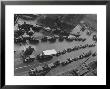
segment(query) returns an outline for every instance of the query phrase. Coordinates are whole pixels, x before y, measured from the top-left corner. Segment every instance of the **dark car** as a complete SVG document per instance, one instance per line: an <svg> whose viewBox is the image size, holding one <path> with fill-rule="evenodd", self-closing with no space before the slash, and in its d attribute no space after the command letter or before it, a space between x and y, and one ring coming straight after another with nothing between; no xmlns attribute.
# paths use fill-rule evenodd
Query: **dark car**
<svg viewBox="0 0 110 89"><path fill-rule="evenodd" d="M48 40L46 36L42 38L41 41L42 42L47 42Z"/></svg>
<svg viewBox="0 0 110 89"><path fill-rule="evenodd" d="M34 32L30 31L26 33L28 34L26 35L33 36Z"/></svg>
<svg viewBox="0 0 110 89"><path fill-rule="evenodd" d="M43 27L34 27L36 26L32 27L32 30L35 32L40 32L41 29L43 29Z"/></svg>
<svg viewBox="0 0 110 89"><path fill-rule="evenodd" d="M39 42L39 40L38 39L34 39L33 37L29 39L29 43L32 44L38 44Z"/></svg>
<svg viewBox="0 0 110 89"><path fill-rule="evenodd" d="M97 68L97 61L93 61L87 65L89 66L89 67L94 70L95 69Z"/></svg>
<svg viewBox="0 0 110 89"><path fill-rule="evenodd" d="M97 41L97 36L95 35L93 35L93 41Z"/></svg>
<svg viewBox="0 0 110 89"><path fill-rule="evenodd" d="M81 34L73 34L77 39L80 35Z"/></svg>
<svg viewBox="0 0 110 89"><path fill-rule="evenodd" d="M66 39L62 36L60 36L58 40L59 40L59 42L65 41L63 40Z"/></svg>
<svg viewBox="0 0 110 89"><path fill-rule="evenodd" d="M71 42L75 39L73 38L68 38L70 37L66 38L67 43L68 42Z"/></svg>
<svg viewBox="0 0 110 89"><path fill-rule="evenodd" d="M94 57L98 54L96 52L91 55Z"/></svg>
<svg viewBox="0 0 110 89"><path fill-rule="evenodd" d="M61 62L57 61L52 64L55 65L50 68L55 68L61 64L59 63Z"/></svg>
<svg viewBox="0 0 110 89"><path fill-rule="evenodd" d="M74 48L74 52L75 51L79 49L76 45Z"/></svg>
<svg viewBox="0 0 110 89"><path fill-rule="evenodd" d="M68 48L67 51L69 53L73 50L70 48Z"/></svg>
<svg viewBox="0 0 110 89"><path fill-rule="evenodd" d="M60 64L60 60L59 62L58 60L54 62L55 67L56 66L59 66Z"/></svg>
<svg viewBox="0 0 110 89"><path fill-rule="evenodd" d="M56 55L57 57L61 55L61 54L60 50L59 53L58 51Z"/></svg>
<svg viewBox="0 0 110 89"><path fill-rule="evenodd" d="M45 64L43 67L43 71L48 71L52 69L47 65L49 64Z"/></svg>
<svg viewBox="0 0 110 89"><path fill-rule="evenodd" d="M75 61L78 61L80 59L77 57L71 60Z"/></svg>
<svg viewBox="0 0 110 89"><path fill-rule="evenodd" d="M65 66L70 63L69 62L69 61L67 60L61 63L63 65L61 66Z"/></svg>
<svg viewBox="0 0 110 89"><path fill-rule="evenodd" d="M79 59L83 59L83 57L85 56L81 55L80 54Z"/></svg>
<svg viewBox="0 0 110 89"><path fill-rule="evenodd" d="M28 74L30 75L28 76L36 76L36 70L34 69L30 69L32 70L29 70Z"/></svg>
<svg viewBox="0 0 110 89"><path fill-rule="evenodd" d="M28 48L27 47L23 54L25 57L26 57L32 54L34 50L34 47L33 49L30 45Z"/></svg>
<svg viewBox="0 0 110 89"><path fill-rule="evenodd" d="M56 42L56 38L54 37L52 37L47 40L52 43L55 42Z"/></svg>
<svg viewBox="0 0 110 89"><path fill-rule="evenodd" d="M37 59L39 62L43 62L51 60L53 57L52 55L41 55L37 57Z"/></svg>
<svg viewBox="0 0 110 89"><path fill-rule="evenodd" d="M91 31L88 30L86 34L89 36L91 35Z"/></svg>
<svg viewBox="0 0 110 89"><path fill-rule="evenodd" d="M82 42L86 41L85 37L83 40L82 38Z"/></svg>
<svg viewBox="0 0 110 89"><path fill-rule="evenodd" d="M61 53L61 55L65 54L67 52L65 48Z"/></svg>
<svg viewBox="0 0 110 89"><path fill-rule="evenodd" d="M34 58L27 57L27 58L23 60L23 63L30 63L34 61L36 59Z"/></svg>
<svg viewBox="0 0 110 89"><path fill-rule="evenodd" d="M30 29L30 25L25 22L23 22L25 23L21 25L20 28L25 30L27 33Z"/></svg>
<svg viewBox="0 0 110 89"><path fill-rule="evenodd" d="M88 53L86 53L84 57L85 57L85 58L90 56L92 54L90 50Z"/></svg>
<svg viewBox="0 0 110 89"><path fill-rule="evenodd" d="M19 38L14 38L14 43L18 44L22 43L23 38L21 37L17 37Z"/></svg>
<svg viewBox="0 0 110 89"><path fill-rule="evenodd" d="M73 62L74 61L70 58L67 59L69 63Z"/></svg>

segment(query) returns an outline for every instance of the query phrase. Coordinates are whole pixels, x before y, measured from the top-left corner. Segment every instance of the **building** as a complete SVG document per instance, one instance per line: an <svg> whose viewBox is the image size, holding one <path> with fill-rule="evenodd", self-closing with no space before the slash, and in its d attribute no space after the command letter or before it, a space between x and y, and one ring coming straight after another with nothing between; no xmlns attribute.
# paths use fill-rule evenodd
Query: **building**
<svg viewBox="0 0 110 89"><path fill-rule="evenodd" d="M42 52L42 55L48 55L57 54L57 51L54 49L50 50L46 50Z"/></svg>

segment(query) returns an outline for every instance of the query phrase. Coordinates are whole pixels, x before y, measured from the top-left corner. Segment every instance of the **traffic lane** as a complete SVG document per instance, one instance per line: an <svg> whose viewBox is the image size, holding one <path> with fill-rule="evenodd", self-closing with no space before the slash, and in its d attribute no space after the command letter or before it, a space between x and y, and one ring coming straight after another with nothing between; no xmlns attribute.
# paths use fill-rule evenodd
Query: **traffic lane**
<svg viewBox="0 0 110 89"><path fill-rule="evenodd" d="M47 74L49 76L49 75L54 76L57 75L58 73L65 72L75 68L79 65L79 63L81 63L84 62L87 58L84 58L85 59L79 60L80 61L73 62L69 64L67 66L64 66L64 67L63 66L60 66L54 69ZM61 57L61 59L62 61L65 60L70 57L70 58L73 58L78 56L83 53L82 52L86 53L86 52L88 52L89 50L91 50L92 52L96 52L96 47L90 49L86 49L81 51L81 50L76 52L75 54L72 55L72 53L71 53L69 55L67 54ZM89 59L89 61L87 61L87 63L90 63L91 61L93 61L93 60L97 60L96 56L95 58L92 57L91 60ZM75 67L73 68L73 67ZM85 51L85 52L84 51Z"/></svg>
<svg viewBox="0 0 110 89"><path fill-rule="evenodd" d="M61 75L61 74L72 70L77 68L79 66L85 61L89 58L85 58L76 62L75 61L63 67L64 66L59 66L56 68L50 71L46 76L56 76ZM91 56L89 60L92 60L92 58Z"/></svg>
<svg viewBox="0 0 110 89"><path fill-rule="evenodd" d="M95 50L97 48L93 47L95 48L82 49L74 52L68 53L64 55L58 57L54 57L52 60L42 63L41 63L37 61L34 62L29 64L30 65L24 64L23 66L23 63L21 67L20 65L18 68L16 68L14 72L17 73L24 72L22 71L27 71L32 68L34 68L40 65L41 66L43 66L46 62L47 64L55 62L58 58L59 59L62 61L66 60L68 58L73 58L77 57L83 53L84 52L85 53L89 51L89 50L93 50L94 49ZM25 66L24 67L24 65L25 65ZM19 68L19 67L20 67L21 68Z"/></svg>
<svg viewBox="0 0 110 89"><path fill-rule="evenodd" d="M52 71L46 74L46 76L56 76L57 75L58 76L58 75L61 75L63 73L67 72L67 71L70 71L76 68L82 63L83 63L87 58L80 60L80 61L76 61L76 62L75 61L67 65L65 67L60 66L55 69L50 70ZM15 76L30 76L28 75L28 70L27 71L24 71L19 73L19 72L14 74ZM90 57L90 59L86 62L86 64L89 64L90 62L92 62L92 61L97 61L97 56L92 58ZM87 76L91 76L91 75L87 75ZM58 69L60 69L59 71ZM35 68L35 67L34 68ZM85 75L86 76L86 75Z"/></svg>
<svg viewBox="0 0 110 89"><path fill-rule="evenodd" d="M89 44L93 41L89 40L88 40L84 42L75 42L77 41L69 42L64 41L62 42L58 42L58 40L54 43L48 43L50 42L45 43L41 43L37 45L31 45L35 48L36 52L35 55L37 55L41 53L43 51L49 49L54 49L58 51L62 51L64 49L70 48L75 46L87 44L88 43ZM28 64L21 63L22 64L16 65L15 66L15 71L16 73L19 69L20 71L19 72L22 70L28 69L28 65ZM42 63L37 62L39 61L34 61L36 62L29 63L29 65L36 65L34 66L42 65ZM18 50L21 51L24 47L25 46L21 46ZM27 66L27 67L23 67L23 66ZM50 62L53 61L52 59ZM21 67L20 69L18 68ZM17 46L17 48L18 48L18 47ZM75 52L76 52L76 51L75 50ZM71 55L70 54L70 56L71 56ZM69 57L69 56L68 55L68 57ZM60 58L61 58L61 57L60 56ZM54 57L54 59L55 59L55 58ZM47 63L48 63L48 62L47 61Z"/></svg>
<svg viewBox="0 0 110 89"><path fill-rule="evenodd" d="M42 53L42 51L50 49L55 49L57 51L62 51L62 50L76 46L86 44L85 42L78 42L72 41L74 42L68 42L64 41L62 42L58 42L58 41L57 39L55 43L53 43L45 42L47 43L43 42L45 43L40 43L37 45L30 45L35 48L35 52L36 51L34 55L38 55L38 54ZM17 44L15 49L18 50L18 54L16 54L18 55L15 59L15 61L17 57L20 62L20 54L22 50L25 50L26 46L19 46ZM16 68L20 66L24 66L22 65L26 66L28 64L21 63L22 61L22 59L19 65L15 65L15 69ZM16 61L15 63L17 64ZM30 64L31 64L31 63L30 62ZM33 64L33 63L32 62L32 64ZM16 55L15 55L15 56L16 56Z"/></svg>

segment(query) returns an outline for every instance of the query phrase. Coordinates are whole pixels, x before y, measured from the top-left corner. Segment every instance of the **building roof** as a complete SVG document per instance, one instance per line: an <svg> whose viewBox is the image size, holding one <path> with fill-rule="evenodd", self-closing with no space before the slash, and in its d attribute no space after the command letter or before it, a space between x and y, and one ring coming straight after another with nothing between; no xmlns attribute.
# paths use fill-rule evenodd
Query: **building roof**
<svg viewBox="0 0 110 89"><path fill-rule="evenodd" d="M57 53L55 49L51 49L53 50L47 50L43 51L44 56L45 55L49 55L56 54Z"/></svg>

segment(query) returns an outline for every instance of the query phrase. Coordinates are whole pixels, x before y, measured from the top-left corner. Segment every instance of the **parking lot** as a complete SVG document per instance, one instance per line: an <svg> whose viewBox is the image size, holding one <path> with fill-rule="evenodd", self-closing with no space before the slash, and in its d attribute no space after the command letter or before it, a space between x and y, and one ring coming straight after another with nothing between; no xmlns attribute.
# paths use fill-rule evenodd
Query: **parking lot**
<svg viewBox="0 0 110 89"><path fill-rule="evenodd" d="M15 43L14 50L16 50L16 52L14 56L14 75L17 76L28 76L28 74L29 70L33 68L37 68L38 66L42 66L46 64L54 63L56 60L60 60L62 62L66 60L68 58L75 58L84 53L86 53L90 51L93 52L91 53L97 52L97 46L97 42L93 41L93 36L98 34L97 33L96 31L91 31L88 29L87 29L83 31L77 30L80 28L77 28L75 32L75 29L73 29L73 33L72 32L71 30L71 35L74 33L79 34L80 34L80 38L82 38L87 39L84 42L80 41L76 41L74 40L70 42L65 39L63 40L65 41L60 42L59 39L56 39L56 41L52 43L48 41L47 42L43 42L40 40L38 44L31 44L21 45L23 46L17 45ZM82 49L77 50L69 53L67 53L58 57L53 57L51 60L47 61L41 62L37 60L32 61L34 62L28 63L23 63L23 59L21 58L22 50L25 50L28 46L32 46L35 50L32 55L36 56L40 54L44 51L46 50L50 50L55 49L57 52L62 51L65 49L71 48L76 46L85 45L87 44L89 45L91 44L95 44L96 46L94 47L90 47L89 49L89 47ZM82 60L76 61L73 62L65 66L63 66L59 65L59 66L53 69L46 74L46 76L52 76L61 75L61 74L73 69L77 68L80 64L84 62L87 58L83 58ZM91 55L89 59L86 63L88 64L93 61L97 61L97 57L92 57ZM38 32L40 33L36 33L35 36L36 38L40 39L44 36L45 35L41 33L43 32ZM89 30L91 33L90 35L86 34L88 33Z"/></svg>

